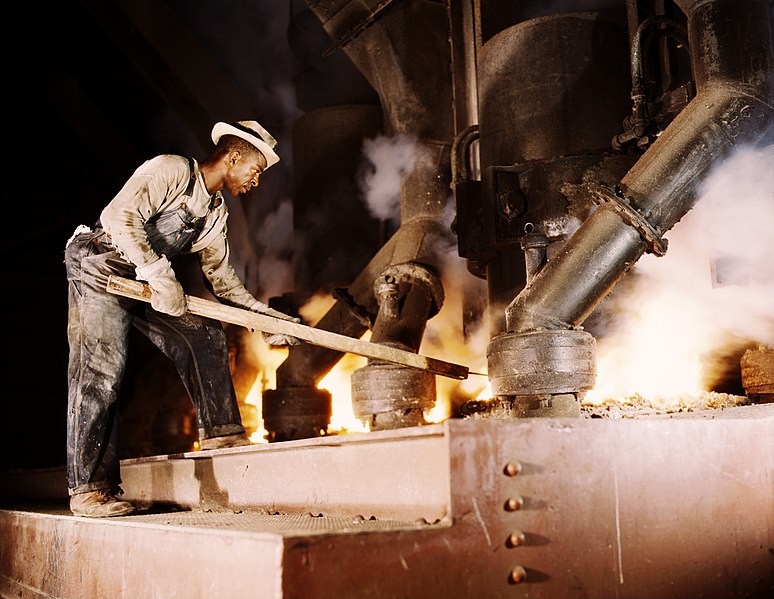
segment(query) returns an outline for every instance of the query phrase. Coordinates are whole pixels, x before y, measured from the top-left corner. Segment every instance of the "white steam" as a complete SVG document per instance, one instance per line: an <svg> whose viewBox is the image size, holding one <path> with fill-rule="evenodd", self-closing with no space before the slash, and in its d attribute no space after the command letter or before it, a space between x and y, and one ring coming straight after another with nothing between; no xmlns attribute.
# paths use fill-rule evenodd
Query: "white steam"
<svg viewBox="0 0 774 599"><path fill-rule="evenodd" d="M732 355L734 346L757 343L774 346L774 180L774 149L774 145L763 148L742 147L715 169L702 186L697 204L668 234L669 250L664 257L645 256L636 264L621 294L617 289L600 307L612 325L598 340L598 368L597 387L589 396L592 400L628 396L634 393L653 398L666 398L703 391L713 375L712 355Z"/></svg>
<svg viewBox="0 0 774 599"><path fill-rule="evenodd" d="M292 264L289 256L292 250L292 237L293 217L293 210L291 201L286 199L279 204L274 212L267 214L264 218L257 236L263 247L263 251L258 264L258 274L259 286L262 291L262 295L268 298L279 295L293 288L293 273Z"/></svg>
<svg viewBox="0 0 774 599"><path fill-rule="evenodd" d="M378 136L364 141L363 152L370 166L364 170L359 184L370 214L377 219L387 221L397 226L400 219L400 191L403 180L410 173L416 157L416 149L415 140L408 136L400 135L395 137Z"/></svg>
<svg viewBox="0 0 774 599"><path fill-rule="evenodd" d="M746 147L740 148L714 171L702 187L699 200L695 207L669 234L670 250L661 260L647 256L639 266L652 285L674 288L694 305L709 326L746 339L770 345L774 343L774 145L761 149Z"/></svg>

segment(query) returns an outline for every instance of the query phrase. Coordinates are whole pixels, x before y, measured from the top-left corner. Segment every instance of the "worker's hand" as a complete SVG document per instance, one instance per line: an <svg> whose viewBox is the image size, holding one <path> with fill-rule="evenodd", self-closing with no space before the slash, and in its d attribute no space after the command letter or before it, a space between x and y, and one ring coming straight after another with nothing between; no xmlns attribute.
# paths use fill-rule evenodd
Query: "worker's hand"
<svg viewBox="0 0 774 599"><path fill-rule="evenodd" d="M282 347L293 346L301 344L301 341L295 337L285 334L275 334L263 332L262 335L267 344L277 347Z"/></svg>
<svg viewBox="0 0 774 599"><path fill-rule="evenodd" d="M294 317L281 312L271 308L268 306L258 311L259 313L276 318L292 322L299 323L301 322L300 318Z"/></svg>
<svg viewBox="0 0 774 599"><path fill-rule="evenodd" d="M274 346L283 347L294 345L298 345L302 342L295 337L287 334L282 334L262 332L263 339L270 345ZM288 321L298 323L302 323L300 318L294 317L273 309L258 300L252 309L261 314Z"/></svg>
<svg viewBox="0 0 774 599"><path fill-rule="evenodd" d="M164 255L158 261L146 266L136 268L137 279L146 281L151 289L151 305L156 311L175 316L183 316L187 310L187 300L183 288L177 280L169 262Z"/></svg>

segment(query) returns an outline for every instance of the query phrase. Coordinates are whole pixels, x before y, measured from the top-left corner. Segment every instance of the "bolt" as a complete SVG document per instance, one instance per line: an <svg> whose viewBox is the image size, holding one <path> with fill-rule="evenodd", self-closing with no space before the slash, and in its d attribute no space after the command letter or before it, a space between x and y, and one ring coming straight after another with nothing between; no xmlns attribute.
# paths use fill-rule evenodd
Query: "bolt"
<svg viewBox="0 0 774 599"><path fill-rule="evenodd" d="M514 567L511 571L509 575L509 582L513 584L518 584L522 582L526 579L526 572L525 568L519 565Z"/></svg>
<svg viewBox="0 0 774 599"><path fill-rule="evenodd" d="M526 536L521 530L517 530L510 533L506 541L506 546L511 548L519 546L524 544Z"/></svg>
<svg viewBox="0 0 774 599"><path fill-rule="evenodd" d="M505 466L503 471L506 476L512 477L517 475L522 472L522 466L520 462L508 462Z"/></svg>
<svg viewBox="0 0 774 599"><path fill-rule="evenodd" d="M523 498L519 496L509 497L505 503L504 507L506 511L517 511L522 507L524 502Z"/></svg>

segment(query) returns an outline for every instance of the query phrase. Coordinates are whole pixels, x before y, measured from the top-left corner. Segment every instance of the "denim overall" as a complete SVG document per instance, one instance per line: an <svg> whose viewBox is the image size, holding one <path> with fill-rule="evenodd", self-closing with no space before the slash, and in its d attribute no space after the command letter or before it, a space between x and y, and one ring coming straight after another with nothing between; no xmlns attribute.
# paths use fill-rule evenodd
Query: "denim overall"
<svg viewBox="0 0 774 599"><path fill-rule="evenodd" d="M135 268L113 248L108 235L99 225L92 231L78 235L66 247L65 260L68 282L68 339L69 343L67 439L68 483L71 494L118 486L120 478L117 442L120 385L125 372L130 326L136 327L172 361L195 407L200 439L244 432L229 367L227 339L220 322L189 314L176 318L153 310L148 303L117 296L106 291L108 276L113 275L135 278ZM184 203L176 210L157 214L146 223L146 232L154 250L170 259L190 248L203 228L205 218L196 217ZM196 179L193 161L189 159L191 177L184 195L190 198ZM219 196L213 202L223 201Z"/></svg>

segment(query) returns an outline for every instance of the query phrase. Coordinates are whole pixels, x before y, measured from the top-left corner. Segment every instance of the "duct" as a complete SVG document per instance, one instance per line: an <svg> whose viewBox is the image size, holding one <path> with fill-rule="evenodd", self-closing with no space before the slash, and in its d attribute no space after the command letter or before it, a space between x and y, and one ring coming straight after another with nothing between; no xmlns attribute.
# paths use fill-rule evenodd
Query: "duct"
<svg viewBox="0 0 774 599"><path fill-rule="evenodd" d="M452 81L455 134L455 138L465 137L468 129L477 125L479 109L478 104L476 57L481 44L480 33L480 26L474 0L446 2L449 19L450 34L449 38L453 76Z"/></svg>
<svg viewBox="0 0 774 599"><path fill-rule="evenodd" d="M584 187L592 182L618 181L631 167L636 157L610 152L610 140L630 110L628 99L630 89L627 30L622 20L598 13L583 12L543 16L518 23L495 34L485 43L479 59L480 143L482 171L483 251L477 256L470 251L463 256L471 260L493 254L486 264L491 333L496 334L487 350L489 380L496 401L485 403L490 416L547 416L576 417L581 414L577 393L594 385L594 338L582 331L559 331L555 334L533 334L521 337L508 331L505 309L515 295L539 276L551 251L566 240L573 222L585 219L591 207ZM461 411L479 412L480 404L473 402Z"/></svg>
<svg viewBox="0 0 774 599"><path fill-rule="evenodd" d="M699 185L713 166L737 145L758 142L774 120L772 104L772 73L774 69L771 39L771 24L766 1L750 0L743 3L726 0L678 2L688 16L692 61L698 94L676 118L619 183L616 201L602 203L560 251L506 309L507 328L511 333L539 329L571 328L580 325L616 283L647 250L653 251L661 241L649 243L644 237L645 228L663 235L693 207ZM610 198L610 191L597 192ZM622 208L629 216L622 216Z"/></svg>
<svg viewBox="0 0 774 599"><path fill-rule="evenodd" d="M325 430L330 415L329 408L319 401L318 381L330 371L343 356L340 352L309 344L303 344L289 348L288 356L276 371L277 388L263 393L264 423L270 441L281 441L319 436L321 429ZM370 328L379 307L373 291L374 283L384 271L392 265L407 262L418 256L428 257L437 245L441 232L439 223L425 219L416 219L402 225L399 229L375 255L347 289L336 292L337 300L314 327L358 338ZM296 405L293 421L285 419L282 405ZM304 401L317 404L320 409L316 411L302 407ZM305 423L298 416L298 412L305 409L308 416Z"/></svg>
<svg viewBox="0 0 774 599"><path fill-rule="evenodd" d="M307 4L317 17L332 40L346 41L343 50L378 94L384 117L383 133L389 137L402 136L414 140L415 162L412 170L402 182L400 192L400 227L347 288L348 301L339 300L317 324L319 328L358 337L368 330L362 314L371 320L377 319L378 305L373 292L374 281L390 266L411 262L436 267L438 242L449 235L442 222L448 194L452 116L449 69L442 66L432 72L413 58L420 55L431 56L440 66L449 62L448 38L443 4L419 0L407 0L391 3L388 10L378 10L380 3L361 0L320 1L308 0ZM312 399L317 382L342 358L340 353L323 348L301 345L290 348L288 357L277 370L277 389L264 395L264 402L280 401L287 388L297 395L307 389ZM413 338L420 337L426 322L416 316L404 322L412 331ZM295 435L312 436L291 431L272 431L273 422L265 422L271 436L287 439ZM409 35L416 28L426 33L422 36Z"/></svg>

